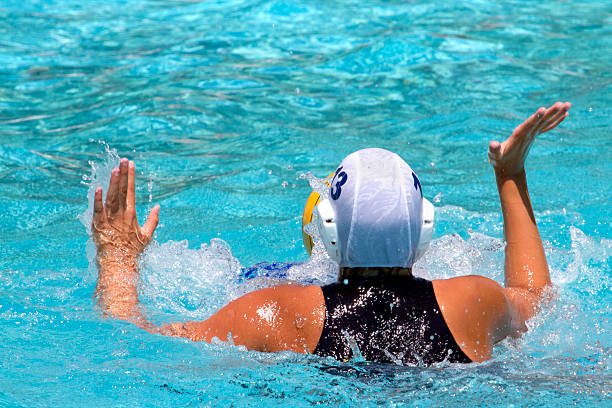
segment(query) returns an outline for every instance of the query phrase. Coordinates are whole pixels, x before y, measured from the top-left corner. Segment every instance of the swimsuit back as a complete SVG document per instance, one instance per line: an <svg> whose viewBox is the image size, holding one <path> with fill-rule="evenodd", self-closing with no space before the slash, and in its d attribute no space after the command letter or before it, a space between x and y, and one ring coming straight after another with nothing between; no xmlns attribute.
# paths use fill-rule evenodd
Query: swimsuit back
<svg viewBox="0 0 612 408"><path fill-rule="evenodd" d="M419 278L402 276L387 276L383 277L367 278L335 283L322 287L326 308L324 327L318 345L313 353L324 356L330 356L342 361L350 360L357 350L365 360L406 365L429 365L446 360L455 363L467 363L472 362L458 346L445 322L437 302L431 281Z"/></svg>

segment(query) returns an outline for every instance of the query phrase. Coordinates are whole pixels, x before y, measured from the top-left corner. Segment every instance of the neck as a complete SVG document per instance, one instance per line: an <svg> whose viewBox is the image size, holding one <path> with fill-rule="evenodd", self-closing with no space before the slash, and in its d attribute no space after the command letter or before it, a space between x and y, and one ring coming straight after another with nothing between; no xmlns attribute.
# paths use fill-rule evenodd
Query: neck
<svg viewBox="0 0 612 408"><path fill-rule="evenodd" d="M354 278L380 277L387 276L403 276L412 277L412 268L394 267L340 267L339 272L339 280Z"/></svg>

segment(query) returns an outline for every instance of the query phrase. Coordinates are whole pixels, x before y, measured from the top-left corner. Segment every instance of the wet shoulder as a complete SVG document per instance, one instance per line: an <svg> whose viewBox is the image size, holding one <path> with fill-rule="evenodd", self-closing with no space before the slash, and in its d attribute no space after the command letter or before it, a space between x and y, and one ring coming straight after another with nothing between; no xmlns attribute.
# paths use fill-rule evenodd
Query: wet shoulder
<svg viewBox="0 0 612 408"><path fill-rule="evenodd" d="M493 345L509 329L510 317L508 302L503 289L499 284L489 278L473 275L433 281L435 296L445 321L457 343L464 353L474 361L482 361L490 358Z"/></svg>

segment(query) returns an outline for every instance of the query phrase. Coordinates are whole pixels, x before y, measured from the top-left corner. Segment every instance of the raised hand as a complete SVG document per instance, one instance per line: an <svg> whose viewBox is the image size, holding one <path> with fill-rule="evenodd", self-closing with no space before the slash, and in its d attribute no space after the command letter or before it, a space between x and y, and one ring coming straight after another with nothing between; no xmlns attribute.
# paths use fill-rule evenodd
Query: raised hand
<svg viewBox="0 0 612 408"><path fill-rule="evenodd" d="M512 177L524 171L524 164L530 148L537 135L553 129L563 121L569 114L569 109L572 103L566 102L564 103L558 102L547 109L541 107L529 118L515 129L510 137L502 143L495 141L490 141L488 157L490 162L498 174L504 177Z"/></svg>
<svg viewBox="0 0 612 408"><path fill-rule="evenodd" d="M126 258L133 260L143 251L147 244L151 241L159 220L159 205L155 206L151 211L144 225L140 227L136 215L135 198L135 166L133 162L123 157L120 161L120 168L113 168L105 204L102 201L103 190L100 186L95 192L94 205L94 212L92 222L92 231L93 239L97 247L99 259L103 259L110 256Z"/></svg>

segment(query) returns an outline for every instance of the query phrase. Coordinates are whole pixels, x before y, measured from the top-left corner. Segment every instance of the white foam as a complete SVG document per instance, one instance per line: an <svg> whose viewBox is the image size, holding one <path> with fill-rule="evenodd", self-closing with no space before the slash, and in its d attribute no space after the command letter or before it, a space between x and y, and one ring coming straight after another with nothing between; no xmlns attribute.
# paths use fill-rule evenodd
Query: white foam
<svg viewBox="0 0 612 408"><path fill-rule="evenodd" d="M140 258L141 271L140 275L141 287L141 301L145 302L150 310L157 310L159 314L177 314L192 319L202 319L207 317L230 300L232 286L237 286L237 279L241 269L240 263L232 254L229 245L220 239L212 239L210 244L203 244L197 249L190 249L187 240L175 242L171 241L162 244L152 243Z"/></svg>

